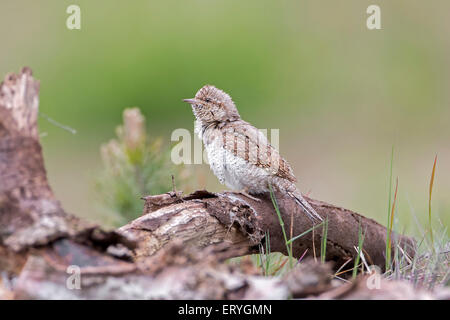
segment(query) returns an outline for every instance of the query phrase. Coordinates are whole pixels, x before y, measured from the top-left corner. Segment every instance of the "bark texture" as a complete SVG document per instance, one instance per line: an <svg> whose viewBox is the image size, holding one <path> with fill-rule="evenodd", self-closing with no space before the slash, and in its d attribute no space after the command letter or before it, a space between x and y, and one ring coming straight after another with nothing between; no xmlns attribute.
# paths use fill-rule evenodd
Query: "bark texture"
<svg viewBox="0 0 450 320"><path fill-rule="evenodd" d="M246 248L249 253L259 251L259 244L265 245L267 231L269 235L271 251L287 254L285 241L279 219L269 195L261 196L259 202L238 193L227 192L214 194L206 191L198 191L184 197L172 192L161 195L144 197L145 202L143 216L119 229L122 234L137 240L139 246L136 252L136 258L152 255L173 238L182 239L188 244L203 246L213 243L226 242L232 247ZM355 248L358 244L359 227L365 235L364 239L363 252L369 264L384 268L385 261L386 229L375 221L349 210L317 200L306 198L323 219L328 218L326 260L335 262L336 268L357 255ZM291 197L276 193L275 195L289 240L292 221L292 236L300 235L312 227L312 223ZM320 255L320 246L322 239L322 225L293 242L293 256L300 258L306 251L306 256ZM412 256L414 241L408 237L394 235L393 243L397 243Z"/></svg>

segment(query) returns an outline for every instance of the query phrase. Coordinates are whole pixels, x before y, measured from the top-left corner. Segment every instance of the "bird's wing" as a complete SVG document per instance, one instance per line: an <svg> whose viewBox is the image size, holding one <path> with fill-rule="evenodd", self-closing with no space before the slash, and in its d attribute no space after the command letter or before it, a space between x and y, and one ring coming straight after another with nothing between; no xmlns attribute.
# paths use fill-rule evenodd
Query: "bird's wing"
<svg viewBox="0 0 450 320"><path fill-rule="evenodd" d="M244 121L240 120L227 124L222 130L222 142L226 150L230 151L235 155L259 167L267 170L272 174L296 183L296 180L293 171L288 162L280 156L279 152L269 143L266 137L261 131Z"/></svg>

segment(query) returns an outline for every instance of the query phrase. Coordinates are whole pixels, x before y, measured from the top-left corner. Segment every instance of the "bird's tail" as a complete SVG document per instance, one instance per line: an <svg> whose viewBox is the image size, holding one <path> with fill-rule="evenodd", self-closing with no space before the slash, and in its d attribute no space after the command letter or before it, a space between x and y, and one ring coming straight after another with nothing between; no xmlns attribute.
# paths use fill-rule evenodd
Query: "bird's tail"
<svg viewBox="0 0 450 320"><path fill-rule="evenodd" d="M289 192L289 195L294 198L296 202L300 205L303 210L307 215L313 222L319 221L323 221L322 217L315 211L312 207L303 197L299 191L295 191L297 192Z"/></svg>

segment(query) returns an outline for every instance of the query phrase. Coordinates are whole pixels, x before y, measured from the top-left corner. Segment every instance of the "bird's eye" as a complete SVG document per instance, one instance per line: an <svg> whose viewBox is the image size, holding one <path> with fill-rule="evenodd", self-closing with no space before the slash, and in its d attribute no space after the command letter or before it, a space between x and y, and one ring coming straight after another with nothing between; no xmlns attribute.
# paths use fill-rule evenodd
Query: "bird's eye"
<svg viewBox="0 0 450 320"><path fill-rule="evenodd" d="M210 98L206 98L205 100L207 103L211 102L211 99Z"/></svg>

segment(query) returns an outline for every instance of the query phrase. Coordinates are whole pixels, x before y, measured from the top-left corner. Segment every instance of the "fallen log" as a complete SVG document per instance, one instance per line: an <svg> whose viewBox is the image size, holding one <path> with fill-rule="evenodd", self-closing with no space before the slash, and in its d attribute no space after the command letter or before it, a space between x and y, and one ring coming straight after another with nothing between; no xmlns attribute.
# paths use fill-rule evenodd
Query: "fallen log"
<svg viewBox="0 0 450 320"><path fill-rule="evenodd" d="M265 248L266 235L269 234L271 252L280 252L287 255L286 243L278 217L269 194L264 195L257 201L240 194L228 192L220 193L212 193L205 191L198 191L184 197L173 192L160 195L144 197L145 202L143 216L118 229L123 235L133 238L139 243L135 258L139 258L152 255L174 238L183 240L187 243L193 243L198 246L204 246L225 241L232 247L247 248L247 253L258 253L261 245ZM310 198L306 198L322 218L328 220L326 260L335 262L336 268L353 259L357 253L354 247L358 245L358 235L360 227L364 235L363 252L369 263L383 269L385 264L386 229L375 221L349 210ZM277 193L275 197L287 232L291 230L294 237L303 233L313 226L310 220L290 197ZM320 246L322 238L322 225L313 231L306 234L293 242L292 253L294 257L299 258L306 252L306 256L320 256ZM410 237L398 236L395 240L411 257L414 253L414 242Z"/></svg>

